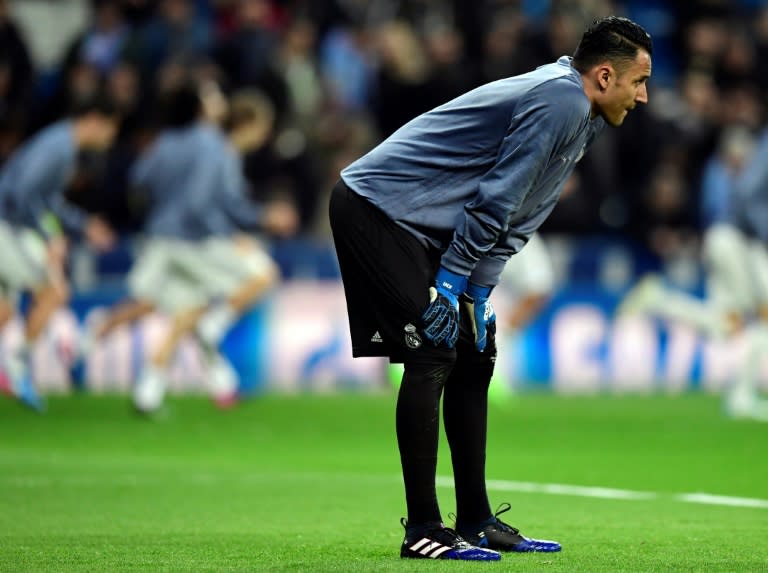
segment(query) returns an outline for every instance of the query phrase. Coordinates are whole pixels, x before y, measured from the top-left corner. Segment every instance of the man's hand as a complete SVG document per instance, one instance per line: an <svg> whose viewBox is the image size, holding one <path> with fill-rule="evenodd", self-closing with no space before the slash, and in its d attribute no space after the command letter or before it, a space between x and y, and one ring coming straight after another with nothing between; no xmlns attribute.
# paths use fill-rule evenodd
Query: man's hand
<svg viewBox="0 0 768 573"><path fill-rule="evenodd" d="M297 232L299 225L299 215L297 209L292 203L285 200L275 200L265 205L263 226L266 232L272 235L283 238L292 236Z"/></svg>
<svg viewBox="0 0 768 573"><path fill-rule="evenodd" d="M115 235L112 229L104 220L97 216L90 216L85 226L84 233L85 237L89 243L97 250L101 252L107 251L113 248L115 241Z"/></svg>
<svg viewBox="0 0 768 573"><path fill-rule="evenodd" d="M449 348L454 348L459 332L459 312L458 297L465 291L468 281L467 277L449 271L441 267L438 272L435 280L436 286L429 289L430 303L422 315L423 331L427 339L437 346L443 343Z"/></svg>
<svg viewBox="0 0 768 573"><path fill-rule="evenodd" d="M495 312L489 298L492 287L484 287L470 282L465 294L469 301L467 302L472 320L472 327L475 338L475 343L477 348L480 352L484 351L487 344L488 333L495 334L496 330L496 317Z"/></svg>

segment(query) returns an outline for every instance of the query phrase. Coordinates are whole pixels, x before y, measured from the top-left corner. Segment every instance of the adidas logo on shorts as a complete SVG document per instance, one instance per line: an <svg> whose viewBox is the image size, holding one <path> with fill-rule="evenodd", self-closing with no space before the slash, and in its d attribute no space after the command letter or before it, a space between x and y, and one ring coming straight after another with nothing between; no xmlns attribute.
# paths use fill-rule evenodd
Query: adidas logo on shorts
<svg viewBox="0 0 768 573"><path fill-rule="evenodd" d="M372 342L379 342L379 343L383 342L383 340L378 330L373 335L370 340Z"/></svg>

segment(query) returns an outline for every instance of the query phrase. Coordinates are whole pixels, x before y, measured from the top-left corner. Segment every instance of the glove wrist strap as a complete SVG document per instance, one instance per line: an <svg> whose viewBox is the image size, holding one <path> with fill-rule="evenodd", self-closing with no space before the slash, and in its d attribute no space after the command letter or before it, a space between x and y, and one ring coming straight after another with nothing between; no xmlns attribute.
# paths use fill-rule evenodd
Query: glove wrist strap
<svg viewBox="0 0 768 573"><path fill-rule="evenodd" d="M466 291L467 296L473 299L484 299L489 297L491 292L494 288L491 286L483 286L469 281Z"/></svg>
<svg viewBox="0 0 768 573"><path fill-rule="evenodd" d="M445 291L450 293L457 297L466 291L468 284L468 277L450 271L441 266L436 275L435 280L436 286L438 290Z"/></svg>

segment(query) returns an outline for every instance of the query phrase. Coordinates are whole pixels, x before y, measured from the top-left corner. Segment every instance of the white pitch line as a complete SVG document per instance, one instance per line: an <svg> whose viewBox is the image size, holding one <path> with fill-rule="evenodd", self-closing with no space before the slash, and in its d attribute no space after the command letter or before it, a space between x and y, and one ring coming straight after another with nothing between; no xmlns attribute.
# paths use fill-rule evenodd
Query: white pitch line
<svg viewBox="0 0 768 573"><path fill-rule="evenodd" d="M567 495L611 499L622 499L633 500L654 499L658 497L656 493L601 487L594 487L578 486L563 484L527 484L520 482L524 485L535 485L539 487L533 491L557 495ZM502 481L497 483L493 479L491 487L503 490L510 487L509 483ZM512 488L521 484L512 482Z"/></svg>
<svg viewBox="0 0 768 573"><path fill-rule="evenodd" d="M768 500L753 498L734 497L701 493L688 493L675 496L678 501L701 504L730 506L768 509Z"/></svg>
<svg viewBox="0 0 768 573"><path fill-rule="evenodd" d="M580 486L563 484L526 482L502 480L486 480L486 487L491 490L549 494L610 499L641 500L654 499L658 497L657 493L601 487ZM453 487L453 479L445 476L439 476L437 480L438 486Z"/></svg>
<svg viewBox="0 0 768 573"><path fill-rule="evenodd" d="M651 500L663 498L688 503L764 509L768 509L768 499L726 496L704 493L662 494L654 492L561 484L525 482L502 480L486 480L486 486L489 490L547 494L622 500ZM437 476L437 485L444 487L453 487L453 478L448 476Z"/></svg>
<svg viewBox="0 0 768 573"><path fill-rule="evenodd" d="M278 480L282 482L294 480L304 481L321 479L326 480L340 479L358 482L401 482L401 476L394 476L328 472L287 472L239 475L221 475L214 473L190 471L180 471L171 475L123 474L119 476L89 475L78 474L53 477L41 475L31 476L14 476L0 475L0 485L15 488L38 488L56 486L85 486L114 485L139 487L149 484L162 483L170 479L179 482L185 482L200 486L218 486L223 483L255 484ZM679 494L550 483L541 483L491 479L485 482L488 490L620 500L667 500L685 503L759 509L768 509L768 499L752 498L719 495L702 492ZM448 476L437 476L436 484L441 487L454 487L453 477Z"/></svg>

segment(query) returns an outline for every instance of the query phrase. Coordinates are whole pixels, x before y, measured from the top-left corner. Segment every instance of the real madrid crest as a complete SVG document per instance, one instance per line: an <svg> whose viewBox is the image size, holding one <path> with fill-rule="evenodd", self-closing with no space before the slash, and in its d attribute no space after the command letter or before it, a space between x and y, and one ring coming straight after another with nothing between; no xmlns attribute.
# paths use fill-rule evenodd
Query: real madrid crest
<svg viewBox="0 0 768 573"><path fill-rule="evenodd" d="M409 323L404 327L405 335L405 343L408 348L413 349L418 349L422 344L422 340L416 329L414 325Z"/></svg>

